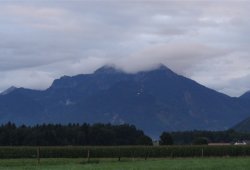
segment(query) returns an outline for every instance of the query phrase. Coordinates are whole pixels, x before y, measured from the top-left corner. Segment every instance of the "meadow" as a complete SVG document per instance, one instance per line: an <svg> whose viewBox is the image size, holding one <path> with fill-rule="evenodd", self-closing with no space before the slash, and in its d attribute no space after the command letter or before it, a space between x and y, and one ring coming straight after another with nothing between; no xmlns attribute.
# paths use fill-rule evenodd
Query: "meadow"
<svg viewBox="0 0 250 170"><path fill-rule="evenodd" d="M162 159L150 159L146 160L138 159L123 159L119 161L112 159L93 159L88 164L86 159L77 158L73 159L57 158L48 158L40 160L40 164L34 159L0 159L0 170L169 170L231 170L245 170L249 169L250 165L250 157L213 157L211 158L176 158L172 159L168 158Z"/></svg>
<svg viewBox="0 0 250 170"><path fill-rule="evenodd" d="M250 166L250 146L200 146L193 146L188 146L113 146L109 147L105 146L91 146L83 147L79 146L51 147L0 147L0 170L169 170L238 170L247 170Z"/></svg>

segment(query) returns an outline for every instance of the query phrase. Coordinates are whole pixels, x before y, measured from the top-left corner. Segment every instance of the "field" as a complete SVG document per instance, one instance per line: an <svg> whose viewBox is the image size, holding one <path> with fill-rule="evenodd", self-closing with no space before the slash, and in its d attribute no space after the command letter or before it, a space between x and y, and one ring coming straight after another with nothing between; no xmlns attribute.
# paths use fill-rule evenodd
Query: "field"
<svg viewBox="0 0 250 170"><path fill-rule="evenodd" d="M250 156L250 146L232 146L234 145L226 146L190 146L161 146L157 147L151 146L110 146L112 147L104 146L91 146L87 147L77 146L64 146L60 147L56 146L52 147L0 147L0 159L35 158L90 158L88 159L97 158L112 158L116 159L125 158L130 158L132 159L137 158L141 159L158 158L164 158L203 157L243 157Z"/></svg>
<svg viewBox="0 0 250 170"><path fill-rule="evenodd" d="M169 170L230 170L245 170L249 169L250 165L250 157L225 157L219 158L185 158L163 159L155 159L143 160L135 159L137 160L126 159L119 161L112 159L97 159L93 160L89 163L85 162L87 161L79 158L75 159L63 159L47 158L41 160L39 165L35 159L4 159L0 160L0 170Z"/></svg>
<svg viewBox="0 0 250 170"><path fill-rule="evenodd" d="M157 147L147 146L120 146L104 147L96 146L82 147L78 146L74 147L72 146L58 147L0 147L0 170L168 170L166 169L175 170L247 170L250 166L250 146L161 146Z"/></svg>

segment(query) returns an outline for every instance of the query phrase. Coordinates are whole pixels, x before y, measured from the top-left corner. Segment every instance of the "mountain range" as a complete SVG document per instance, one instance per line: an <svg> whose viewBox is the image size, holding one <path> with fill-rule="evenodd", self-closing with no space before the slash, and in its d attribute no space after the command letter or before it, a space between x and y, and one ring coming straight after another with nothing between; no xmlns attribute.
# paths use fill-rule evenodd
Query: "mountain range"
<svg viewBox="0 0 250 170"><path fill-rule="evenodd" d="M12 87L1 93L0 98L0 123L5 123L10 121L20 125L23 124L31 125L45 123L98 123L96 122L119 124L127 123L135 125L146 133L157 138L162 131L178 131L199 129L200 130L224 130L229 128L246 118L250 116L250 93L246 93L240 97L231 97L208 88L190 79L175 73L164 65L160 65L156 69L134 73L128 73L111 66L104 66L98 69L93 74L84 74L73 76L64 76L55 80L49 88L45 90L36 90Z"/></svg>

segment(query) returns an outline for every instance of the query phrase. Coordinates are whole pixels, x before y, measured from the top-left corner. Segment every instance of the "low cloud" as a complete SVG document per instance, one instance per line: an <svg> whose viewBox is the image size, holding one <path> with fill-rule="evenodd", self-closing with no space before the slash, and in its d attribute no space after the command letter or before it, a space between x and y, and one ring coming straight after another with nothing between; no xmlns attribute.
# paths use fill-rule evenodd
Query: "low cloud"
<svg viewBox="0 0 250 170"><path fill-rule="evenodd" d="M137 53L127 57L122 58L119 62L118 60L116 64L128 72L135 72L147 69L147 68L160 63L164 64L180 74L189 76L189 71L192 72L192 68L208 60L215 58L219 58L227 54L228 52L227 50L208 46L203 44L195 43L189 42L191 43L173 43L153 45ZM130 63L129 65L126 63Z"/></svg>
<svg viewBox="0 0 250 170"><path fill-rule="evenodd" d="M25 1L1 2L0 17L0 69L1 91L13 85L37 89L45 89L52 83L53 79L58 78L63 75L72 75L92 72L99 67L108 63L114 63L129 73L152 68L156 64L163 63L176 72L193 79L209 87L232 96L238 96L250 88L249 65L249 38L250 22L248 18L250 14L250 3L246 1L168 1L146 2L139 1L133 2L117 2L116 1L65 1L61 2L55 1Z"/></svg>

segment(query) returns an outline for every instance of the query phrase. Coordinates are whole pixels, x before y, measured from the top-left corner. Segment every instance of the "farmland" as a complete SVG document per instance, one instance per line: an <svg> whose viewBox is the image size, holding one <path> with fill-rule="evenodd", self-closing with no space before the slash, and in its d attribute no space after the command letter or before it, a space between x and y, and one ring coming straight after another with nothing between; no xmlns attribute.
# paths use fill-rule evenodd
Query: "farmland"
<svg viewBox="0 0 250 170"><path fill-rule="evenodd" d="M83 146L45 147L0 147L0 159L27 158L86 158L90 160L93 158L113 158L119 160L123 158L132 158L130 159L138 158L146 160L150 158L173 158L196 157L235 157L250 156L250 146L235 146L231 145L227 146L210 146L202 145L198 146L192 145L185 145L181 146L120 146L89 146L83 147Z"/></svg>
<svg viewBox="0 0 250 170"><path fill-rule="evenodd" d="M249 169L250 165L250 158L248 157L213 157L211 158L185 158L165 159L161 158L157 159L150 159L146 161L141 159L134 159L136 160L128 159L124 159L119 162L113 159L96 159L90 163L86 163L86 160L78 158L74 159L67 159L63 158L59 159L58 158L42 159L39 165L36 160L32 159L4 159L0 160L0 170L81 170L136 170L171 170L184 170L182 169L191 170L225 170L240 170Z"/></svg>
<svg viewBox="0 0 250 170"><path fill-rule="evenodd" d="M0 170L78 170L126 170L148 170L152 169L161 170L170 169L181 170L185 169L189 170L210 169L228 170L232 169L237 170L248 169L250 166L250 146L193 146L188 146L114 146L110 147L98 146L81 147L83 146L47 147L0 147Z"/></svg>

